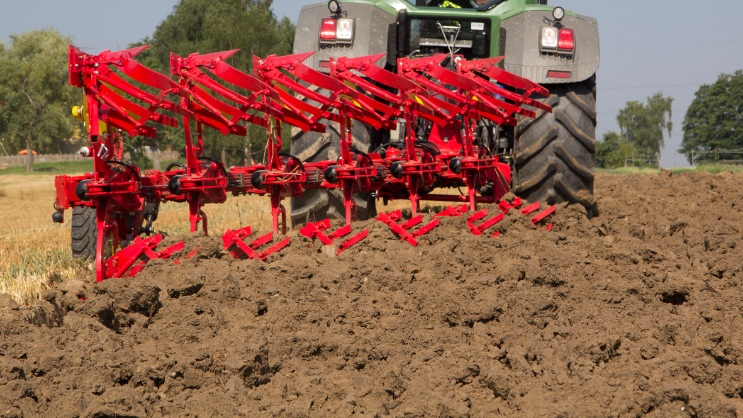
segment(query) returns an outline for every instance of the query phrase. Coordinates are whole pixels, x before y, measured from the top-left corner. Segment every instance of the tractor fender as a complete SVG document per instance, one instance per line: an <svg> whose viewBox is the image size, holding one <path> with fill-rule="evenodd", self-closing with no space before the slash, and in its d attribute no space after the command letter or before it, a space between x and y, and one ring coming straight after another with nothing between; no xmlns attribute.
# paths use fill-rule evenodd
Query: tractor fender
<svg viewBox="0 0 743 418"><path fill-rule="evenodd" d="M505 43L505 47L502 53L505 57L504 64L505 70L538 83L545 84L575 83L585 81L595 74L599 66L600 57L598 24L595 18L579 15L566 14L562 22L563 27L575 30L575 52L572 58L556 55L544 54L540 52L540 35L541 27L548 25L546 19L552 20L551 10L527 10L501 21L501 28L501 44ZM570 78L548 78L548 71L570 72Z"/></svg>

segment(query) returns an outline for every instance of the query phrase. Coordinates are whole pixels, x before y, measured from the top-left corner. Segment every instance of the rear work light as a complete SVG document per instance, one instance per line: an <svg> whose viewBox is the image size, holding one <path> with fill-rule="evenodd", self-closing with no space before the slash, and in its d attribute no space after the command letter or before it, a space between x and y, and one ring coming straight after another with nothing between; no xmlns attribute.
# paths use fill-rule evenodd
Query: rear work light
<svg viewBox="0 0 743 418"><path fill-rule="evenodd" d="M322 20L320 31L320 41L335 41L336 35L337 20L332 18L327 18Z"/></svg>
<svg viewBox="0 0 743 418"><path fill-rule="evenodd" d="M559 28L558 43L558 49L572 52L574 49L574 31L571 29Z"/></svg>
<svg viewBox="0 0 743 418"><path fill-rule="evenodd" d="M564 54L573 54L575 47L575 42L574 31L571 29L552 27L541 27L540 46L542 52L550 52Z"/></svg>
<svg viewBox="0 0 743 418"><path fill-rule="evenodd" d="M348 44L352 43L354 36L354 20L349 18L342 18L338 19L334 18L326 18L322 20L320 30L320 41L324 44L332 44L337 43L344 44Z"/></svg>
<svg viewBox="0 0 743 418"><path fill-rule="evenodd" d="M542 27L541 34L541 46L543 50L556 50L558 45L558 29L550 26L551 27Z"/></svg>
<svg viewBox="0 0 743 418"><path fill-rule="evenodd" d="M354 30L354 19L342 18L344 19L338 19L338 23L337 27L336 38L338 41L345 42L350 42L353 40Z"/></svg>

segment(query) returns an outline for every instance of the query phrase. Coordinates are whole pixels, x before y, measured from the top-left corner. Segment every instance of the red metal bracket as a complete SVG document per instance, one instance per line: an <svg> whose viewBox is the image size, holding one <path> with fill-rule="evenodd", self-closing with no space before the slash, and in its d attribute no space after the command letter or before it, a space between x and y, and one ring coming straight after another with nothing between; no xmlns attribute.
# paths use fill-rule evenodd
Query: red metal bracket
<svg viewBox="0 0 743 418"><path fill-rule="evenodd" d="M325 235L324 231L330 228L330 220L326 218L326 220L314 223L309 223L299 230L300 234L308 238L313 240L316 238L320 240L324 245L333 245L333 241L346 236L351 233L351 226L347 225L335 231L329 235ZM367 228L352 237L342 242L338 248L337 255L340 255L344 251L367 237L369 233Z"/></svg>
<svg viewBox="0 0 743 418"><path fill-rule="evenodd" d="M225 249L228 250L233 257L238 258L259 259L263 261L269 256L279 251L289 245L290 241L289 236L259 253L255 251L265 245L273 241L273 233L268 233L259 237L249 244L245 243L244 239L249 237L252 233L250 226L233 231L228 229L222 237Z"/></svg>
<svg viewBox="0 0 743 418"><path fill-rule="evenodd" d="M401 209L388 214L382 213L376 219L388 225L396 235L400 236L401 239L406 241L413 246L417 246L418 242L416 238L428 233L439 225L440 219L436 218L431 222L425 225L421 226L413 232L408 232L409 229L422 223L422 215L415 216L406 222L400 224L396 222L402 218L402 214Z"/></svg>
<svg viewBox="0 0 743 418"><path fill-rule="evenodd" d="M486 217L489 212L485 209L477 212L469 217L467 221L467 224L473 235L481 236L485 231L503 220L508 212L512 209L518 209L523 203L521 199L518 197L510 202L502 200L498 203L498 207L501 209L501 213L492 218L481 223L479 225L475 225L476 222ZM501 232L497 231L491 236L493 238L499 236Z"/></svg>
<svg viewBox="0 0 743 418"><path fill-rule="evenodd" d="M435 217L460 217L469 211L469 207L466 203L462 205L454 206L450 206L443 211L433 216Z"/></svg>
<svg viewBox="0 0 743 418"><path fill-rule="evenodd" d="M163 239L162 235L157 235L146 239L142 239L137 236L132 243L118 252L107 260L105 264L106 274L107 278L133 277L141 271L150 260L155 259L166 259L176 252L181 251L184 247L184 242L180 242L159 252L155 252L156 247ZM135 266L136 260L141 260Z"/></svg>
<svg viewBox="0 0 743 418"><path fill-rule="evenodd" d="M537 228L537 224L548 217L556 212L556 207L557 206L553 205L548 208L538 213L532 217L531 221L533 226ZM541 205L537 202L521 210L521 213L525 215L529 215L539 210ZM546 225L544 229L551 231L554 225L550 223L551 224Z"/></svg>
<svg viewBox="0 0 743 418"><path fill-rule="evenodd" d="M484 218L489 214L486 208L470 216L467 220L467 224L473 235L479 236L483 235L484 231L490 228L503 220L510 209L509 208L495 216L477 225L474 223ZM500 235L500 231L496 231L491 237L491 239Z"/></svg>
<svg viewBox="0 0 743 418"><path fill-rule="evenodd" d="M549 216L556 212L556 207L557 206L553 205L541 212L536 215L531 219L533 226L537 227L537 224ZM553 227L553 223L549 223L543 228L548 231L552 231Z"/></svg>
<svg viewBox="0 0 743 418"><path fill-rule="evenodd" d="M482 210L470 216L467 220L467 224L471 232L475 235L480 236L487 230L503 220L510 210L518 210L524 202L518 197L511 202L508 202L504 200L500 201L498 205L502 212L495 216L477 225L474 223L480 221L488 215L487 209ZM531 218L532 225L537 228L537 224L556 212L556 206L554 205L540 212ZM518 211L523 215L527 216L539 210L541 204L537 202ZM550 223L544 228L548 231L552 230L553 225ZM500 231L496 231L490 238L494 238L500 235Z"/></svg>
<svg viewBox="0 0 743 418"><path fill-rule="evenodd" d="M191 259L197 255L199 250L200 250L200 247L197 248L186 254L185 259L187 260ZM179 258L174 261L174 265L180 265L181 263L181 259Z"/></svg>

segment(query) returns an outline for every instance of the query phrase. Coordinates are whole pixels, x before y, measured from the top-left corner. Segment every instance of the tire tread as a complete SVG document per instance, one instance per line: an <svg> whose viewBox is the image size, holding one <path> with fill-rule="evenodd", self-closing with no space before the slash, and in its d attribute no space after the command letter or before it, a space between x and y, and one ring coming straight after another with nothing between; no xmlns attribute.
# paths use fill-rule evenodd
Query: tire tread
<svg viewBox="0 0 743 418"><path fill-rule="evenodd" d="M75 207L73 210L71 224L71 248L73 258L80 259L95 260L96 254L97 231L96 222L96 214L95 209L86 207Z"/></svg>
<svg viewBox="0 0 743 418"><path fill-rule="evenodd" d="M579 203L585 206L590 214L593 204L596 111L595 90L595 78L580 83L548 86L551 95L542 101L553 107L553 113L542 112L533 120L522 118L516 130L517 136L514 153L514 193L530 201L542 201L552 204L564 202Z"/></svg>

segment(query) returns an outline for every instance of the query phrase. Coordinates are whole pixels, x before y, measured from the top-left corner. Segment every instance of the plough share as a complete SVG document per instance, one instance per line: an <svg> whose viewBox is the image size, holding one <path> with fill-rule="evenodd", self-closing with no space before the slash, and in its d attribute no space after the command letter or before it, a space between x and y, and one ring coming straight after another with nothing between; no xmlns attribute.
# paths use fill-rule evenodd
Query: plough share
<svg viewBox="0 0 743 418"><path fill-rule="evenodd" d="M441 65L450 55L398 60L397 74L376 65L385 55L332 59L325 74L302 63L313 53L255 58L252 75L226 63L237 50L184 57L171 54L171 76L155 72L134 60L143 47L91 55L69 46L69 82L85 91L83 105L72 112L84 121L90 143L80 154L94 159L93 172L78 176L57 176L54 221L63 222L66 208L83 206L95 209L97 229L96 266L97 280L135 275L149 259L171 257L183 244L156 251L162 237L138 238L153 233L161 202L188 202L190 230L208 232L208 218L202 207L209 203L224 203L228 195L268 195L271 207L272 231L247 245L243 240L252 234L250 227L224 234L224 247L236 257L263 259L289 245L288 237L262 251L258 248L272 243L276 234L286 234L286 211L281 201L287 197L296 197L310 189L338 189L344 196L346 227L329 234L330 222L307 223L300 233L327 244L349 235L355 217L354 192L371 192L382 200L410 199L413 218L400 224L401 213L380 214L378 220L387 224L401 238L417 246L416 238L438 226L438 217L424 226L418 214L422 199L460 204L444 211L440 216L460 216L472 211L468 224L472 232L479 236L509 210L517 210L521 202L501 203L502 214L476 227L474 223L488 216L476 210L479 203L498 203L510 191L511 171L507 161L477 141L475 133L481 119L505 126L516 125L516 116L535 117L534 109L552 110L532 95L548 95L545 88L498 68L500 58L469 61L460 58L447 68ZM183 128L185 164L172 164L165 171L145 170L123 161L123 142L127 136L155 137L157 124ZM265 128L268 137L263 163L229 167L204 155L203 129L214 129L225 135L246 136L248 123ZM340 125L339 159L312 163L281 152L283 123L307 131L324 132L330 122ZM399 130L401 139L370 151L353 149L351 128L354 123L365 123L377 129ZM338 254L367 236L363 231L340 243ZM435 188L467 188L461 195L433 194ZM533 218L535 225L555 210L551 208ZM417 127L429 125L431 134L422 138ZM114 247L107 261L107 245ZM116 253L126 243L132 244Z"/></svg>

